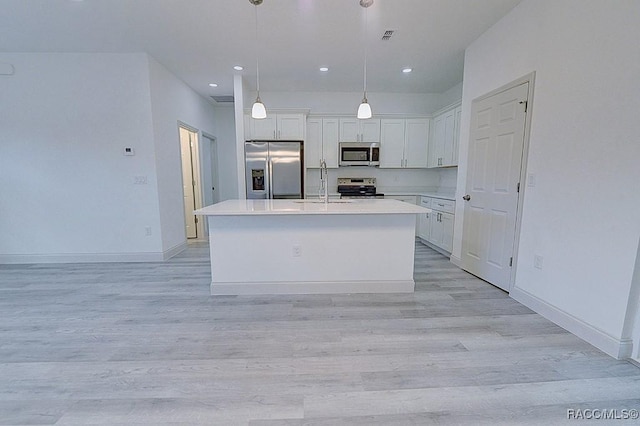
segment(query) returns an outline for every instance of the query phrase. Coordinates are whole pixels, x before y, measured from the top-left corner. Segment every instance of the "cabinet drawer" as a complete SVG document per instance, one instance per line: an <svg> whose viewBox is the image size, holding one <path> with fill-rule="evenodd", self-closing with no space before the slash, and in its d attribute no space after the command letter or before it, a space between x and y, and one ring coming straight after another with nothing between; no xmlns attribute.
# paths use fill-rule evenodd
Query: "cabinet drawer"
<svg viewBox="0 0 640 426"><path fill-rule="evenodd" d="M431 207L432 209L444 212L450 213L454 213L455 207L455 201L435 198L431 200Z"/></svg>
<svg viewBox="0 0 640 426"><path fill-rule="evenodd" d="M428 208L431 208L432 200L431 198L422 196L420 202L420 206Z"/></svg>

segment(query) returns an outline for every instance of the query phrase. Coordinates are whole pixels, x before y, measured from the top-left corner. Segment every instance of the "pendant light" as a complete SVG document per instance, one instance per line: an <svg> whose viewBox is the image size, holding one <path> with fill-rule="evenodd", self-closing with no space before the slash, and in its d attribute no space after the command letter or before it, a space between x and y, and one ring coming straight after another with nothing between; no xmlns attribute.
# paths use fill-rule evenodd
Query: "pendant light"
<svg viewBox="0 0 640 426"><path fill-rule="evenodd" d="M255 33L256 41L255 45L256 49L256 70L257 92L257 97L252 107L251 117L254 119L262 119L266 118L266 109L260 98L259 89L260 89L259 82L259 66L258 55L259 51L258 42L258 11L257 7L262 4L263 0L249 0L249 2L255 6Z"/></svg>
<svg viewBox="0 0 640 426"><path fill-rule="evenodd" d="M366 81L367 59L367 45L366 41L367 37L367 8L372 5L374 0L360 0L359 3L365 10L365 16L364 57L364 93L362 102L359 107L357 111L357 119L368 119L372 117L372 113L371 108L368 102L366 94Z"/></svg>

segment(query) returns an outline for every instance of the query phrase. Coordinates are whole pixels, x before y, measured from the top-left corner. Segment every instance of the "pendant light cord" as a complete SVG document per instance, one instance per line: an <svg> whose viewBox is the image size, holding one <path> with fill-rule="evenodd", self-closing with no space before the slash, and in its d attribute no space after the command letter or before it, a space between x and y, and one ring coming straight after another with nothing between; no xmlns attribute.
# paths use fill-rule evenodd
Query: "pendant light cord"
<svg viewBox="0 0 640 426"><path fill-rule="evenodd" d="M363 89L364 95L365 100L366 98L366 92L367 70L367 44L368 22L368 7L365 7L365 21L364 42L363 40L364 46L364 91Z"/></svg>
<svg viewBox="0 0 640 426"><path fill-rule="evenodd" d="M258 32L258 4L255 4L255 22L256 52L256 58L257 90L257 96L259 99L259 88L260 90L259 81L259 62L258 58L259 52L258 39L259 41Z"/></svg>

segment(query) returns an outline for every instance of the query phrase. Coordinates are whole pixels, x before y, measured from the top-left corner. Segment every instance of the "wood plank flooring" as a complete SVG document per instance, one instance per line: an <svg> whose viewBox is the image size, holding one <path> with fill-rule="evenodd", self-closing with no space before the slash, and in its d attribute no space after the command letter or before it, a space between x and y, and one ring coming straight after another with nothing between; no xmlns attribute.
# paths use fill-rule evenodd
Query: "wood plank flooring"
<svg viewBox="0 0 640 426"><path fill-rule="evenodd" d="M0 425L298 425L581 424L580 420L567 420L567 409L631 410L640 408L640 369L625 361L616 361L509 298L507 294L455 267L444 257L421 244L416 243L416 293L375 295L209 296L210 272L207 243L191 243L187 251L164 263L0 265ZM638 424L622 419L614 424Z"/></svg>

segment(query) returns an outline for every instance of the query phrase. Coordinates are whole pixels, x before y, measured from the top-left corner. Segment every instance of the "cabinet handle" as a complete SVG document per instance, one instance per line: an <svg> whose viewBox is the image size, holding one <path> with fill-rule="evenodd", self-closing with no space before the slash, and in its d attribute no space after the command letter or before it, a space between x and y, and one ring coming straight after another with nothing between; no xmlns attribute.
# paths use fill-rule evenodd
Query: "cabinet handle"
<svg viewBox="0 0 640 426"><path fill-rule="evenodd" d="M273 134L273 138L276 139L276 130L274 130Z"/></svg>

